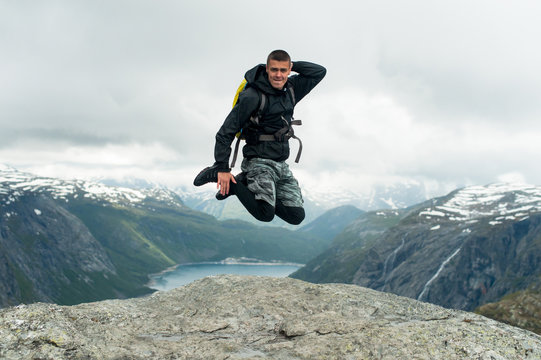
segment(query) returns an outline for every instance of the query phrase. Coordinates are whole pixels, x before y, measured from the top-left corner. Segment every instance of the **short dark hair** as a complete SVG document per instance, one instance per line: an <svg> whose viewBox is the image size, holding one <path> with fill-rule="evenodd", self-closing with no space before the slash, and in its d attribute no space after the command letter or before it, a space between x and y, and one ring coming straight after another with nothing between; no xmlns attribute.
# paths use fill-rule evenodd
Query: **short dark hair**
<svg viewBox="0 0 541 360"><path fill-rule="evenodd" d="M281 61L287 61L290 63L291 63L291 59L288 53L284 50L274 50L268 55L267 60L267 64L268 64L270 60Z"/></svg>

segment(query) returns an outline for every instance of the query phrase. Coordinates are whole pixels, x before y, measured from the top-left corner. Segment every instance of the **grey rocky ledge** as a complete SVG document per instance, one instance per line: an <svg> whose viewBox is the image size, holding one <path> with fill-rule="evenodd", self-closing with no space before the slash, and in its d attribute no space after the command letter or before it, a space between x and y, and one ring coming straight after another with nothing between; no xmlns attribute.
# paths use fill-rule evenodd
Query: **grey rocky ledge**
<svg viewBox="0 0 541 360"><path fill-rule="evenodd" d="M61 306L41 303L8 308L0 311L0 358L13 359L493 359L541 359L541 336L470 313L445 308L352 285L336 284L318 285L292 279L222 275L206 278L168 292L159 292L144 298L106 301L70 306Z"/></svg>

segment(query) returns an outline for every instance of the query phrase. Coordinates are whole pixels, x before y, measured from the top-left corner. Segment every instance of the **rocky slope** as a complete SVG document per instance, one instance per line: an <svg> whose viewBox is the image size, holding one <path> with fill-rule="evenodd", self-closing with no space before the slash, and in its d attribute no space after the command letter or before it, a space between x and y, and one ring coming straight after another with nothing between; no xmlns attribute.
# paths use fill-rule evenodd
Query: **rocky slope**
<svg viewBox="0 0 541 360"><path fill-rule="evenodd" d="M508 295L498 302L485 304L478 308L476 312L482 315L516 326L526 329L541 335L541 284L537 284L525 290L519 291Z"/></svg>
<svg viewBox="0 0 541 360"><path fill-rule="evenodd" d="M85 181L67 181L36 176L0 166L0 306L5 306L38 301L72 304L103 299L138 296L152 291L145 286L149 275L179 263L205 261L219 261L229 257L238 258L242 257L303 263L324 249L331 242L305 232L297 232L279 228L264 228L238 221L218 221L213 217L193 210L184 205L175 193L159 188L140 190L112 187Z"/></svg>
<svg viewBox="0 0 541 360"><path fill-rule="evenodd" d="M475 314L449 309L356 286L339 284L318 285L287 278L280 279L224 275L206 278L168 292L159 292L144 298L107 301L70 306L43 304L24 305L0 310L0 357L6 359L301 359L519 359L541 359L541 337L530 332L497 322Z"/></svg>
<svg viewBox="0 0 541 360"><path fill-rule="evenodd" d="M488 186L470 187L456 191L445 197L438 198L397 213L394 217L387 212L365 213L336 239L330 249L292 276L316 282L339 281L348 282L421 300L457 309L472 310L483 304L500 300L504 296L541 282L541 188L526 185L494 184ZM381 218L379 222L369 218Z"/></svg>

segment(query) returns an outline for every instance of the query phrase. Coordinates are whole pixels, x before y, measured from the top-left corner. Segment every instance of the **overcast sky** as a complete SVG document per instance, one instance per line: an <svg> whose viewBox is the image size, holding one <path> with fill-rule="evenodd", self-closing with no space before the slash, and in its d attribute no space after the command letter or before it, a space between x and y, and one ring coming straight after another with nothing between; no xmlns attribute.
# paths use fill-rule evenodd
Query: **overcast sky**
<svg viewBox="0 0 541 360"><path fill-rule="evenodd" d="M415 1L252 1L111 0L61 1L0 0L0 163L43 175L73 178L135 176L173 186L191 183L198 170L213 163L214 136L230 109L233 95L246 70L265 61L267 53L276 48L286 49L294 60L314 61L327 67L327 77L296 108L296 116L305 123L295 131L305 144L300 164L290 164L302 184L323 189L333 186L363 192L375 184L399 182L423 182L438 188L509 180L541 185L541 70L541 3L534 1Z"/></svg>

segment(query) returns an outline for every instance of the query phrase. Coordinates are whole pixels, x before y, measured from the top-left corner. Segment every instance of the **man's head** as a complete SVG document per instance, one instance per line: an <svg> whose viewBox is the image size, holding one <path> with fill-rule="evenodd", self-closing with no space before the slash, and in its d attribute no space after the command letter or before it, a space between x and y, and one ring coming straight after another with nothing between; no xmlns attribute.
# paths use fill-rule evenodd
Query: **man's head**
<svg viewBox="0 0 541 360"><path fill-rule="evenodd" d="M268 79L272 87L279 90L283 89L286 83L291 71L292 65L291 59L289 55L286 51L282 50L274 50L268 55L267 59L266 70L268 74Z"/></svg>

